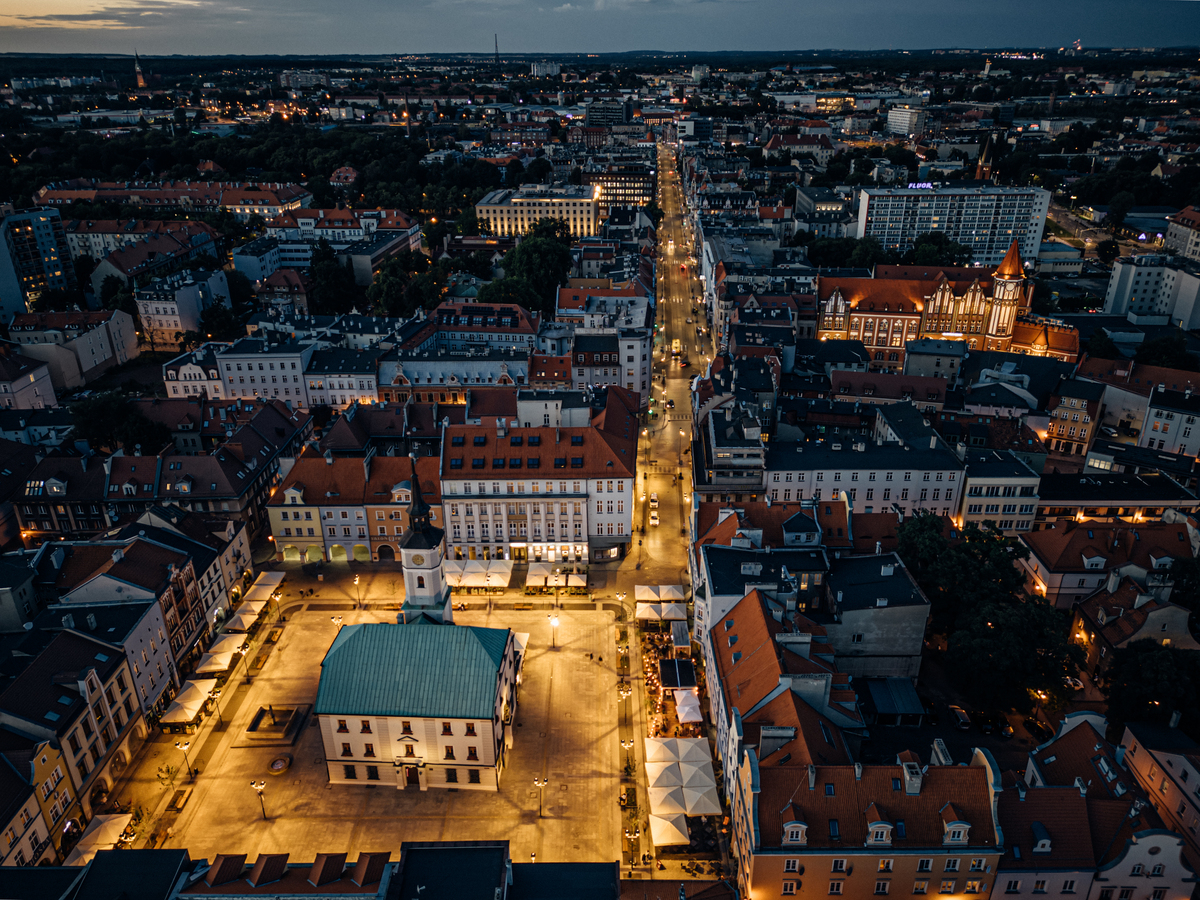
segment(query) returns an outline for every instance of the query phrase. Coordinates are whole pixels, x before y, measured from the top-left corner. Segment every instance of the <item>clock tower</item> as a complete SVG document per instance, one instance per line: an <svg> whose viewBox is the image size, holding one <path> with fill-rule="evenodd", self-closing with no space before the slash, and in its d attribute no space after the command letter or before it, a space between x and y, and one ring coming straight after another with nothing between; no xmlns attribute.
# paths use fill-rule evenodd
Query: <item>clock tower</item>
<svg viewBox="0 0 1200 900"><path fill-rule="evenodd" d="M412 502L410 509L409 529L399 544L400 559L402 564L406 595L403 609L406 614L424 613L447 622L452 623L452 605L444 571L444 530L432 525L430 508L424 500L414 470ZM403 614L400 621L405 621L407 617Z"/></svg>

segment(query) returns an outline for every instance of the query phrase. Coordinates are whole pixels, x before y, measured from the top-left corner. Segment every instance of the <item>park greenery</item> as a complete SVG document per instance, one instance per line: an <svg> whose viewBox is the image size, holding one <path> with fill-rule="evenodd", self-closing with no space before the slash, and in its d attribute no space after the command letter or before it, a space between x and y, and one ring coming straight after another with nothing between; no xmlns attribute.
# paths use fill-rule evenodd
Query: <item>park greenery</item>
<svg viewBox="0 0 1200 900"><path fill-rule="evenodd" d="M947 534L947 519L922 511L902 524L898 533L898 553L930 601L932 618L931 631L946 638L946 667L958 677L957 688L975 704L987 708L1030 710L1039 692L1060 702L1067 698L1066 678L1075 674L1084 660L1082 650L1069 639L1069 619L1042 599L1028 594L1019 561L1027 557L1029 551L1016 540L993 529L968 522L958 533Z"/></svg>

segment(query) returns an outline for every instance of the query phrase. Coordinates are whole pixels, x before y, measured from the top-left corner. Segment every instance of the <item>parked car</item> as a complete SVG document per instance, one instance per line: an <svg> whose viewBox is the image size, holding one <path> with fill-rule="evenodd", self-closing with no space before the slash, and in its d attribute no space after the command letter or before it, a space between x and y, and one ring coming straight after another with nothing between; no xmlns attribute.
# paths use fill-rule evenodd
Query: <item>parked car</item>
<svg viewBox="0 0 1200 900"><path fill-rule="evenodd" d="M1029 717L1025 719L1023 724L1035 741L1042 742L1048 740L1054 736L1054 730L1039 719Z"/></svg>
<svg viewBox="0 0 1200 900"><path fill-rule="evenodd" d="M949 710L950 716L955 728L962 731L968 731L971 727L971 720L969 715L962 707L955 705L950 705Z"/></svg>
<svg viewBox="0 0 1200 900"><path fill-rule="evenodd" d="M660 520L658 512L655 510L650 513L649 521L651 526L659 526Z"/></svg>
<svg viewBox="0 0 1200 900"><path fill-rule="evenodd" d="M1080 691L1084 689L1084 684L1080 679L1073 677L1067 677L1065 680L1065 684L1074 691Z"/></svg>
<svg viewBox="0 0 1200 900"><path fill-rule="evenodd" d="M976 725L983 734L992 734L995 730L996 724L994 718L989 714L977 712L974 715L974 721Z"/></svg>
<svg viewBox="0 0 1200 900"><path fill-rule="evenodd" d="M687 317L686 320L686 324L691 324L694 322L693 321L691 317Z"/></svg>
<svg viewBox="0 0 1200 900"><path fill-rule="evenodd" d="M666 405L668 409L675 409L675 401L672 399L667 399Z"/></svg>
<svg viewBox="0 0 1200 900"><path fill-rule="evenodd" d="M659 506L659 498L657 492L652 492L650 495L650 509L657 509Z"/></svg>
<svg viewBox="0 0 1200 900"><path fill-rule="evenodd" d="M998 728L997 730L999 736L1004 739L1009 739L1013 737L1015 733L1013 726L1006 715L997 715Z"/></svg>

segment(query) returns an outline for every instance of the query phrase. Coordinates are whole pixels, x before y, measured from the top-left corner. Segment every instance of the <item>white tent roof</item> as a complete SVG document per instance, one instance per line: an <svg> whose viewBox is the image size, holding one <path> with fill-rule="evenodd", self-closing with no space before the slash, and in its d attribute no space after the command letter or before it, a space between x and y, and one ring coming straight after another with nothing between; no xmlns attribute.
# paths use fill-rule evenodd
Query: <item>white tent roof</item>
<svg viewBox="0 0 1200 900"><path fill-rule="evenodd" d="M528 571L528 576L535 576L548 579L552 576L552 571L550 566L546 563L534 562L529 564Z"/></svg>
<svg viewBox="0 0 1200 900"><path fill-rule="evenodd" d="M711 765L711 753L707 739L699 738L679 738L674 739L677 743L676 758L681 761L702 763L707 762Z"/></svg>
<svg viewBox="0 0 1200 900"><path fill-rule="evenodd" d="M685 595L682 585L658 585L659 597L664 601L684 601Z"/></svg>
<svg viewBox="0 0 1200 900"><path fill-rule="evenodd" d="M461 586L472 587L488 587L487 573L476 571L474 572L464 572L461 581Z"/></svg>
<svg viewBox="0 0 1200 900"><path fill-rule="evenodd" d="M657 621L661 620L661 605L656 603L642 603L640 602L636 604L635 618L645 620Z"/></svg>
<svg viewBox="0 0 1200 900"><path fill-rule="evenodd" d="M215 653L209 652L202 655L195 670L197 674L219 673L224 672L228 669L234 655L233 651L222 653Z"/></svg>
<svg viewBox="0 0 1200 900"><path fill-rule="evenodd" d="M663 816L651 814L649 820L652 841L655 846L663 846L689 844L690 839L685 816L681 814Z"/></svg>
<svg viewBox="0 0 1200 900"><path fill-rule="evenodd" d="M246 635L242 634L230 634L222 633L214 642L208 651L210 654L229 653L237 652L246 642Z"/></svg>
<svg viewBox="0 0 1200 900"><path fill-rule="evenodd" d="M715 785L715 776L711 762L700 763L678 762L680 774L680 784L686 788L698 788Z"/></svg>
<svg viewBox="0 0 1200 900"><path fill-rule="evenodd" d="M686 812L686 804L683 787L678 786L669 786L658 788L648 788L647 792L651 814L658 815L667 815Z"/></svg>
<svg viewBox="0 0 1200 900"><path fill-rule="evenodd" d="M647 774L648 787L653 788L676 786L682 786L682 780L678 762L647 762L645 766Z"/></svg>
<svg viewBox="0 0 1200 900"><path fill-rule="evenodd" d="M463 561L463 571L464 575L476 573L481 574L485 574L487 570L487 561L478 559L474 560L467 560Z"/></svg>
<svg viewBox="0 0 1200 900"><path fill-rule="evenodd" d="M226 630L245 631L256 621L258 617L256 613L240 611L226 621Z"/></svg>
<svg viewBox="0 0 1200 900"><path fill-rule="evenodd" d="M445 559L443 563L444 571L448 574L461 574L463 570L464 561L460 560Z"/></svg>
<svg viewBox="0 0 1200 900"><path fill-rule="evenodd" d="M686 604L680 603L665 603L661 605L661 618L665 620L687 620Z"/></svg>
<svg viewBox="0 0 1200 900"><path fill-rule="evenodd" d="M256 583L248 590L243 599L248 602L265 602L269 600L274 592L275 586Z"/></svg>
<svg viewBox="0 0 1200 900"><path fill-rule="evenodd" d="M133 817L131 813L109 814L95 816L84 831L76 845L65 860L65 865L74 866L85 866L99 851L113 849L119 841L120 837L130 823Z"/></svg>
<svg viewBox="0 0 1200 900"><path fill-rule="evenodd" d="M683 795L687 815L719 815L723 813L715 785L710 785L702 788L681 788Z"/></svg>
<svg viewBox="0 0 1200 900"><path fill-rule="evenodd" d="M256 616L260 614L267 604L265 600L253 600L247 599L238 607L237 612L239 615L243 613L251 613Z"/></svg>
<svg viewBox="0 0 1200 900"><path fill-rule="evenodd" d="M658 586L652 585L635 585L635 601L647 601L652 602L659 600Z"/></svg>
<svg viewBox="0 0 1200 900"><path fill-rule="evenodd" d="M673 738L646 738L644 742L645 750L645 758L647 762L677 762L676 752Z"/></svg>
<svg viewBox="0 0 1200 900"><path fill-rule="evenodd" d="M169 723L177 722L186 723L193 722L217 684L217 679L198 679L185 681L179 692L163 714L159 721Z"/></svg>
<svg viewBox="0 0 1200 900"><path fill-rule="evenodd" d="M273 587L278 587L286 577L286 573L281 571L264 571L259 574L254 583L254 586L263 585L269 585Z"/></svg>
<svg viewBox="0 0 1200 900"><path fill-rule="evenodd" d="M702 721L698 697L690 690L675 690L674 692L678 719L681 723L696 722Z"/></svg>
<svg viewBox="0 0 1200 900"><path fill-rule="evenodd" d="M586 577L580 574L571 573L568 577L568 587L586 587Z"/></svg>

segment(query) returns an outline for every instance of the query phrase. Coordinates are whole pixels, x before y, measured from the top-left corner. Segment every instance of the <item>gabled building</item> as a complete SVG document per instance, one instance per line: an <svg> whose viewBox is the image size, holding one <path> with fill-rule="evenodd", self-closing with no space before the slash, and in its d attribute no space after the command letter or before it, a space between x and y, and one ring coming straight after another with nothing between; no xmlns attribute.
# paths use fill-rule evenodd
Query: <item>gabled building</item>
<svg viewBox="0 0 1200 900"><path fill-rule="evenodd" d="M133 317L121 310L105 310L96 312L32 313L15 316L9 327L10 338L22 346L24 355L47 362L52 383L56 392L76 388L95 380L112 367L125 364L140 354Z"/></svg>
<svg viewBox="0 0 1200 900"><path fill-rule="evenodd" d="M1073 612L1072 637L1086 652L1085 670L1094 677L1109 666L1114 651L1139 640L1148 639L1160 644L1186 650L1200 650L1200 645L1191 634L1189 627L1190 610L1146 591L1131 578L1122 578L1117 570L1109 572L1104 587L1075 606Z"/></svg>
<svg viewBox="0 0 1200 900"><path fill-rule="evenodd" d="M58 405L48 362L24 354L17 349L18 345L7 342L0 342L0 410L36 410Z"/></svg>

